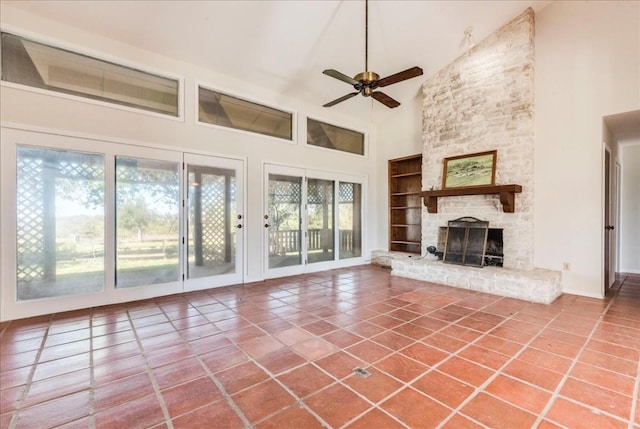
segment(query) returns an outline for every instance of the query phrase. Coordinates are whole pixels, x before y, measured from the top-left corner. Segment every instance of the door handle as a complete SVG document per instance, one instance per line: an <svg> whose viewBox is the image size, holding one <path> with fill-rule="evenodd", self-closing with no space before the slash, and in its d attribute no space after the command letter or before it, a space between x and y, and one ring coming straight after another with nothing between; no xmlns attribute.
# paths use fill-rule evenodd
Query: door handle
<svg viewBox="0 0 640 429"><path fill-rule="evenodd" d="M605 229L608 230L614 230L615 226L614 228L614 225L609 225L605 226Z"/></svg>
<svg viewBox="0 0 640 429"><path fill-rule="evenodd" d="M265 228L269 228L270 226L270 224L266 223L264 225Z"/></svg>
<svg viewBox="0 0 640 429"><path fill-rule="evenodd" d="M241 229L242 228L242 224L238 224L237 226L236 224L236 228Z"/></svg>

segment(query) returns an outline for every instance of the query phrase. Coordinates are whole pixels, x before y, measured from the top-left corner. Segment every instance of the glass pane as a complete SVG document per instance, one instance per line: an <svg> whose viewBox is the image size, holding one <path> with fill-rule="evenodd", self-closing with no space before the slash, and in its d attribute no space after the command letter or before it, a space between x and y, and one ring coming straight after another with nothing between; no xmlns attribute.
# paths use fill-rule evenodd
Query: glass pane
<svg viewBox="0 0 640 429"><path fill-rule="evenodd" d="M275 137L292 140L292 120L293 116L291 113L279 110L231 96L226 94L199 87L199 120L206 123L226 127L253 132Z"/></svg>
<svg viewBox="0 0 640 429"><path fill-rule="evenodd" d="M361 184L340 182L339 187L339 205L338 209L339 223L339 258L344 259L362 256L362 234L361 211Z"/></svg>
<svg viewBox="0 0 640 429"><path fill-rule="evenodd" d="M236 272L235 254L236 250L236 188L235 171L231 170L211 167L189 166L188 171L189 188L188 195L189 206L188 225L188 278L194 278L211 276Z"/></svg>
<svg viewBox="0 0 640 429"><path fill-rule="evenodd" d="M325 123L307 117L307 144L327 148L356 154L360 155L364 155L364 134L362 133Z"/></svg>
<svg viewBox="0 0 640 429"><path fill-rule="evenodd" d="M178 117L178 80L170 79L61 49L30 41L8 33L2 33L2 80L63 93L70 94L166 114Z"/></svg>
<svg viewBox="0 0 640 429"><path fill-rule="evenodd" d="M301 212L302 178L279 175L269 174L268 199L269 213L266 221L269 225L269 268L275 268L296 265L300 265L302 252L301 245Z"/></svg>
<svg viewBox="0 0 640 429"><path fill-rule="evenodd" d="M116 157L116 287L126 287L170 282L179 280L179 183L178 164L172 162Z"/></svg>
<svg viewBox="0 0 640 429"><path fill-rule="evenodd" d="M307 196L307 258L309 263L334 260L334 181L315 179L308 179Z"/></svg>
<svg viewBox="0 0 640 429"><path fill-rule="evenodd" d="M101 291L104 287L104 157L99 155L67 151L18 147L17 154L17 296L19 301Z"/></svg>

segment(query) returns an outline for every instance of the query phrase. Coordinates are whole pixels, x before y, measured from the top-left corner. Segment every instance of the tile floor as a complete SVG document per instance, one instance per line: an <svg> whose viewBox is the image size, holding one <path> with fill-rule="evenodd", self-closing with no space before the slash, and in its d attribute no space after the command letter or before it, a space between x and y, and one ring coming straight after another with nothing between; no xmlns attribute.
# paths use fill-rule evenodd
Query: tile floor
<svg viewBox="0 0 640 429"><path fill-rule="evenodd" d="M640 428L640 275L620 275L611 299L603 300L564 295L551 305L536 304L396 277L380 267L365 266L306 275L11 322L1 324L0 428L296 428L532 428ZM359 367L371 374L366 378L354 372Z"/></svg>

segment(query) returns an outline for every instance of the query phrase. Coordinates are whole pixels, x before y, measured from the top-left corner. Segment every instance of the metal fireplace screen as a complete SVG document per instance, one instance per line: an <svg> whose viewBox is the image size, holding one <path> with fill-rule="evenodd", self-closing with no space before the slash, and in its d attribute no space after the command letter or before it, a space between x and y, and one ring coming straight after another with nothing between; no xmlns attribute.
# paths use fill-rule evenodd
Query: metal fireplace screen
<svg viewBox="0 0 640 429"><path fill-rule="evenodd" d="M443 257L443 262L453 264L482 267L484 266L486 245L489 226L489 222L480 220L472 217L464 217L447 222L446 240L445 251Z"/></svg>

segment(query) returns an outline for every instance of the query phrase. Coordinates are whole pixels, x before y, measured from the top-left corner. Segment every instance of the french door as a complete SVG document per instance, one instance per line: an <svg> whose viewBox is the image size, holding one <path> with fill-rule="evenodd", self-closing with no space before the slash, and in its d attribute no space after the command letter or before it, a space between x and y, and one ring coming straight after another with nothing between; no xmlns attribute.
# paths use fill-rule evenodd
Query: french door
<svg viewBox="0 0 640 429"><path fill-rule="evenodd" d="M276 277L297 274L309 271L316 271L354 263L362 259L362 183L361 179L323 172L266 164L265 169L264 227L265 235L265 277Z"/></svg>
<svg viewBox="0 0 640 429"><path fill-rule="evenodd" d="M0 253L2 257L0 299L3 320L121 302L243 282L243 161L109 142L15 130L2 129L1 167L2 201Z"/></svg>
<svg viewBox="0 0 640 429"><path fill-rule="evenodd" d="M243 161L190 154L184 154L185 167L184 180L186 191L184 234L185 240L185 289L190 290L240 283L243 279L243 234L244 228L243 195Z"/></svg>

